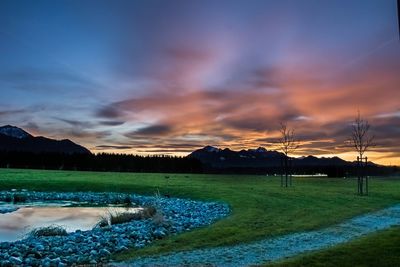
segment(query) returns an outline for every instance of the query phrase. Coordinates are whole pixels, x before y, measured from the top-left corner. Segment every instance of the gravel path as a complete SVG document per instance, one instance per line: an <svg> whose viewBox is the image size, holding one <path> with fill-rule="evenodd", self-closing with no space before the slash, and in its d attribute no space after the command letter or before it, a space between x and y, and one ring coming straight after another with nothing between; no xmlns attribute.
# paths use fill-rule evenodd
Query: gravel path
<svg viewBox="0 0 400 267"><path fill-rule="evenodd" d="M198 249L193 251L172 253L156 257L139 258L129 262L117 263L117 266L202 266L245 266L256 265L297 255L301 253L323 249L328 247L347 242L358 237L380 230L389 228L396 225L400 225L400 204L375 212L356 217L342 223L319 230L289 234L280 237L270 238L251 243L205 249Z"/></svg>

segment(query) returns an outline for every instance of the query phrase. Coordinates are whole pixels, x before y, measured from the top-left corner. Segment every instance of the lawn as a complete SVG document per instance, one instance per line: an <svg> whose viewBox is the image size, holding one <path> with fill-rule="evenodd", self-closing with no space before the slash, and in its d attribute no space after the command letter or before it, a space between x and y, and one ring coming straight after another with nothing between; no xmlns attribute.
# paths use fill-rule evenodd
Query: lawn
<svg viewBox="0 0 400 267"><path fill-rule="evenodd" d="M298 231L315 229L339 222L359 214L379 209L400 202L400 180L392 179L371 179L370 186L370 197L360 197L355 195L356 181L352 179L304 178L294 178L294 186L290 188L281 188L279 178L275 177L243 175L217 175L165 174L115 173L53 171L0 169L0 189L24 188L33 190L48 191L107 191L130 192L153 195L158 190L163 194L168 193L174 197L189 198L203 200L224 201L232 207L232 214L209 227L203 228L161 240L146 248L138 250L132 250L114 257L120 260L139 256L204 247L235 244ZM165 176L169 176L168 185Z"/></svg>
<svg viewBox="0 0 400 267"><path fill-rule="evenodd" d="M303 267L314 266L335 267L339 266L343 267L366 266L377 266L381 267L385 266L390 267L400 266L400 227L393 227L393 228L373 234L367 236L342 245L318 252L303 255L284 261L274 264L264 266L267 267Z"/></svg>

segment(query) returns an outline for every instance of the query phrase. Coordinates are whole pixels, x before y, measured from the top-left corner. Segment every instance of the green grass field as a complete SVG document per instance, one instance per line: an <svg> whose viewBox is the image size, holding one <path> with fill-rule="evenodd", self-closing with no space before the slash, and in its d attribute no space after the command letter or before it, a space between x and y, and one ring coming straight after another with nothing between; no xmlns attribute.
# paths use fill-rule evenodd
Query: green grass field
<svg viewBox="0 0 400 267"><path fill-rule="evenodd" d="M289 260L269 265L265 265L265 267L300 267L315 266L334 267L375 266L386 266L395 267L400 266L400 227L394 227L394 228L376 233L327 250L299 256Z"/></svg>
<svg viewBox="0 0 400 267"><path fill-rule="evenodd" d="M315 229L336 223L359 214L379 209L400 202L400 180L379 178L371 179L370 186L370 197L360 197L355 194L356 181L352 179L304 178L294 178L294 186L290 188L280 188L278 177L241 175L152 174L79 172L0 169L0 190L16 188L44 191L109 191L128 192L152 195L159 189L161 194L169 192L170 196L203 200L224 201L232 207L232 214L209 227L203 228L161 240L148 247L138 250L132 250L114 257L120 260L141 256L197 248L242 243L292 232ZM361 247L371 241L367 238L326 251L300 257L283 263L279 266L322 265L332 257L337 257L339 262L331 266L342 266L352 256L356 260L352 266L358 265L357 259L360 259L359 266L365 266L364 257L356 257L350 252L358 253L364 251ZM375 246L377 254L380 246L390 242L393 233L397 234L397 252L400 253L399 236L399 229L396 228L376 236L384 240ZM170 177L168 187L165 179L166 175ZM342 251L350 251L347 257Z"/></svg>

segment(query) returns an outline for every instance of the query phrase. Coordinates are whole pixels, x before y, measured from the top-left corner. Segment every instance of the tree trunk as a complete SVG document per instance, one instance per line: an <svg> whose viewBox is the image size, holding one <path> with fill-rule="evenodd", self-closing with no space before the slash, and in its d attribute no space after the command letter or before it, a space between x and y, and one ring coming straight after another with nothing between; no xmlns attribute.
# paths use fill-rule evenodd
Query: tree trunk
<svg viewBox="0 0 400 267"><path fill-rule="evenodd" d="M290 159L287 160L289 161L288 165L289 181L289 185L291 188L292 184L292 161L291 163Z"/></svg>
<svg viewBox="0 0 400 267"><path fill-rule="evenodd" d="M280 174L281 178L281 187L285 186L284 185L284 160L281 156L281 176Z"/></svg>
<svg viewBox="0 0 400 267"><path fill-rule="evenodd" d="M360 186L360 160L358 156L357 158L357 177L358 181L357 179L358 195L362 194L361 193Z"/></svg>
<svg viewBox="0 0 400 267"><path fill-rule="evenodd" d="M289 157L285 156L285 187L288 187L288 158Z"/></svg>

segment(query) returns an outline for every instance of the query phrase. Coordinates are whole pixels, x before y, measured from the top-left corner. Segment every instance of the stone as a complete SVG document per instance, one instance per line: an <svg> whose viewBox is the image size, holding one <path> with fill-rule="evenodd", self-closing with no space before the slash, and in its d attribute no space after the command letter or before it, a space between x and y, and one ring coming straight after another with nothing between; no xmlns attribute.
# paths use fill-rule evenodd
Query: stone
<svg viewBox="0 0 400 267"><path fill-rule="evenodd" d="M22 260L18 257L11 256L9 259L10 262L15 265L20 265L22 264Z"/></svg>
<svg viewBox="0 0 400 267"><path fill-rule="evenodd" d="M11 213L18 210L20 208L16 207L0 207L0 214Z"/></svg>
<svg viewBox="0 0 400 267"><path fill-rule="evenodd" d="M4 261L0 261L0 266L5 267L11 267L12 265L12 263L8 260L2 260Z"/></svg>
<svg viewBox="0 0 400 267"><path fill-rule="evenodd" d="M167 235L166 234L164 231L163 231L159 229L157 229L153 232L153 236L156 238L162 238Z"/></svg>
<svg viewBox="0 0 400 267"><path fill-rule="evenodd" d="M101 256L107 256L111 255L111 252L104 248L100 250L99 253Z"/></svg>

